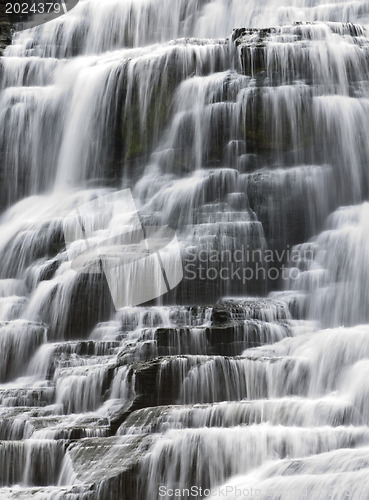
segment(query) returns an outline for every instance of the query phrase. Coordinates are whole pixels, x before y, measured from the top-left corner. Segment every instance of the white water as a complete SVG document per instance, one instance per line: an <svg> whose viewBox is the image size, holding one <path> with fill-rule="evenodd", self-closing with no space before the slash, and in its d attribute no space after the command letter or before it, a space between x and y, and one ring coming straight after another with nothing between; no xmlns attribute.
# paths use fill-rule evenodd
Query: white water
<svg viewBox="0 0 369 500"><path fill-rule="evenodd" d="M279 0L82 0L69 14L32 30L16 34L0 61L0 196L2 208L0 246L0 498L78 499L158 498L158 488L229 487L227 498L238 498L235 488L260 490L260 499L329 498L361 500L368 496L369 432L368 378L369 338L368 246L369 140L369 1ZM89 213L86 224L91 239L103 249L105 241L138 226L169 226L176 231L185 268L184 282L155 305L124 308L116 313L102 275L77 273L67 258L86 244L77 230L66 252L63 233L64 219L82 204L99 207ZM242 279L242 268L257 269L244 250L293 251L295 258L274 259L269 267L287 265L285 280ZM138 213L113 213L107 193L131 188ZM161 275L141 284L140 265L131 274L136 293L159 285ZM175 253L168 251L163 262L174 274L179 272ZM239 298L270 293L273 299ZM234 263L241 268L241 276L231 275ZM248 28L233 37L232 28ZM212 306L222 296L234 297ZM137 462L132 475L132 456Z"/></svg>

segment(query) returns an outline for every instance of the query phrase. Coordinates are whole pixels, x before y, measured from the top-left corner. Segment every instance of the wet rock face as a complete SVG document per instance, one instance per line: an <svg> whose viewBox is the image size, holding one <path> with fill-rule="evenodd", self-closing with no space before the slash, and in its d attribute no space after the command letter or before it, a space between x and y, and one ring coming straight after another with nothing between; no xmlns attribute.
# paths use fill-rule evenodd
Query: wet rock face
<svg viewBox="0 0 369 500"><path fill-rule="evenodd" d="M92 340L71 340L47 344L36 336L46 334L41 325L28 324L31 341L42 348L32 357L29 346L23 365L28 365L24 372L33 376L23 381L27 387L8 386L0 389L2 403L0 433L0 465L5 463L10 453L12 459L11 466L3 468L2 486L9 487L22 480L28 494L52 495L52 484L58 483L60 498L115 500L128 493L134 499L147 497L150 486L147 481L147 468L162 428L166 427L165 414L170 418L172 408L187 414L192 407L183 403L241 397L234 374L243 359L240 355L245 349L264 344L268 339L285 338L291 334L288 309L280 301L264 299L226 299L214 306L151 308L137 308L122 314L121 321L98 326ZM9 351L17 337L17 328L25 326L17 321L13 326L11 322L3 326L2 342ZM216 383L216 392L207 393L208 377L214 378L214 369L223 373ZM179 425L196 428L197 416L188 414ZM205 384L191 389L191 375L197 371ZM212 416L206 417L212 425L222 419L222 407ZM99 329L111 339L99 340ZM42 373L46 377L44 381L32 382ZM244 421L251 417L243 413L237 420ZM204 411L210 411L211 405L203 407ZM28 345L27 337L21 340Z"/></svg>
<svg viewBox="0 0 369 500"><path fill-rule="evenodd" d="M6 382L13 379L30 359L37 349L45 342L47 337L45 325L18 320L14 321L0 323L0 342L2 357L2 361L0 371L0 382Z"/></svg>
<svg viewBox="0 0 369 500"><path fill-rule="evenodd" d="M227 396L225 387L232 378L232 370L242 370L242 359L238 357L244 350L262 345L269 340L288 337L291 333L289 325L290 315L284 303L267 299L226 299L212 307L201 307L196 309L196 315L210 319L202 325L170 328L159 327L143 331L141 339L135 339L136 345L135 351L130 344L118 354L118 362L122 367L126 362L131 362L126 378L128 384L132 384L134 395L130 411L150 406L164 405L183 402L192 397L186 394L186 385L191 378L191 374L209 368L208 376L222 366L226 378L219 378L219 391L214 399ZM185 308L189 313L192 308ZM199 394L199 401L203 397ZM146 349L141 348L146 344ZM128 415L124 412L124 418Z"/></svg>
<svg viewBox="0 0 369 500"><path fill-rule="evenodd" d="M34 409L9 406L0 429L1 435L11 443L21 442L10 449L15 461L28 470L27 489L47 496L53 494L48 481L58 481L60 498L115 500L128 493L132 499L146 498L162 484L172 488L173 480L184 487L191 481L202 487L212 487L228 477L224 472L235 474L257 466L265 453L278 453L279 457L294 457L296 438L307 453L319 453L364 443L369 439L366 429L351 427L360 424L360 417L350 403L320 399L310 400L306 397L317 382L309 356L293 357L294 343L299 350L302 340L293 337L294 325L305 325L291 321L288 309L282 301L267 299L224 299L213 307L175 308L160 311L163 319L171 313L171 326L159 325L159 309L139 311L141 322L123 315L121 323L113 325L116 339L105 343L96 340L58 343L54 348L54 364L65 367L55 371L54 380L69 380L69 400L90 400L89 382L94 392L101 391L100 409L86 415L62 415L63 409L53 405L54 398L50 394L49 405L42 409L35 404ZM44 457L51 453L47 475L39 475L26 464L29 456L37 466L40 451ZM151 360L140 346L149 342L153 345ZM13 480L9 470L5 468L4 484L9 485ZM242 460L232 460L232 454L238 445ZM99 386L101 374L105 377L108 372L111 381ZM184 355L185 348L193 352L201 348L201 355ZM259 444L265 440L273 445L265 451ZM22 450L24 437L29 445L29 455ZM153 357L160 350L169 351L171 355ZM201 471L191 465L201 457ZM253 461L246 451L252 447ZM320 383L325 384L330 382L323 376ZM126 325L137 325L132 332ZM13 395L20 397L18 388Z"/></svg>
<svg viewBox="0 0 369 500"><path fill-rule="evenodd" d="M148 451L154 439L150 436L126 436L101 439L95 439L83 440L70 446L68 452L73 470L79 482L91 485L95 492L94 498L113 500L123 493L128 495L132 498L138 498L138 483L139 463Z"/></svg>

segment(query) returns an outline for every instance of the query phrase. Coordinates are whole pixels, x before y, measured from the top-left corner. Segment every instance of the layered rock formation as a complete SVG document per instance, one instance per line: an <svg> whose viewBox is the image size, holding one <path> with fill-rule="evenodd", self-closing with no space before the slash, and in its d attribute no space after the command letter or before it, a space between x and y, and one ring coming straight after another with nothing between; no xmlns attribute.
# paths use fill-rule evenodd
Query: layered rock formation
<svg viewBox="0 0 369 500"><path fill-rule="evenodd" d="M369 453L367 359L369 352L367 213L369 141L368 112L369 2L278 1L234 0L115 0L101 3L90 0L79 3L71 13L33 30L16 33L0 61L1 236L0 241L0 498L26 499L103 500L170 498L169 489L201 488L200 499L210 496L203 490L229 487L228 498L237 498L237 487L266 499L367 498ZM71 261L86 246L85 232L100 249L120 232L132 232L132 213L114 213L108 195L130 187L142 230L170 226L177 235L184 276L178 287L150 303L115 310L106 274L76 272ZM65 246L65 220L88 203L89 215ZM156 284L141 279L138 267L121 286L142 289ZM167 269L178 272L178 262L170 247L164 255ZM105 256L91 254L92 267Z"/></svg>

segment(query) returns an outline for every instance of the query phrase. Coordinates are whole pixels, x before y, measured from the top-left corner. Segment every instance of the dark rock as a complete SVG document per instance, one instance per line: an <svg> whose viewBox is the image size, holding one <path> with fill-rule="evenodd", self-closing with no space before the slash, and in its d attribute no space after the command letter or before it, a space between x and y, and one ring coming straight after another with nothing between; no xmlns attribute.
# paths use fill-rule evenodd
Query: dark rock
<svg viewBox="0 0 369 500"><path fill-rule="evenodd" d="M123 495L128 498L137 498L138 482L138 469L140 460L147 452L153 440L151 436L126 436L121 437L86 439L71 445L68 450L72 467L78 481L90 486L97 491L96 499L104 500L116 500Z"/></svg>
<svg viewBox="0 0 369 500"><path fill-rule="evenodd" d="M5 12L5 1L1 0L0 5L0 56L1 56L5 47L11 43L11 26L8 17Z"/></svg>

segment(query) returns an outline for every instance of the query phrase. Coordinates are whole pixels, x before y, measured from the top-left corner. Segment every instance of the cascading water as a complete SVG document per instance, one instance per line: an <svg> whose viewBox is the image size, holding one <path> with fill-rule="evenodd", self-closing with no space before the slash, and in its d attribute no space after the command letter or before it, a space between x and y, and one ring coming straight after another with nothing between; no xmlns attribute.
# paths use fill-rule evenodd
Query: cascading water
<svg viewBox="0 0 369 500"><path fill-rule="evenodd" d="M186 497L290 499L369 498L369 385L368 229L369 163L369 1L331 0L81 0L70 13L30 30L16 33L0 60L0 230L0 499L112 500ZM175 232L181 257L173 243L137 262L131 257L130 274L123 279L109 242L140 248L132 233L153 234L152 243L166 226ZM147 304L114 309L120 285L142 297L160 297ZM160 266L145 283L139 270L160 255ZM130 188L132 203L119 212L115 199ZM96 256L88 245L88 240L100 249ZM85 261L73 262L85 250ZM88 260L90 272L80 272Z"/></svg>

